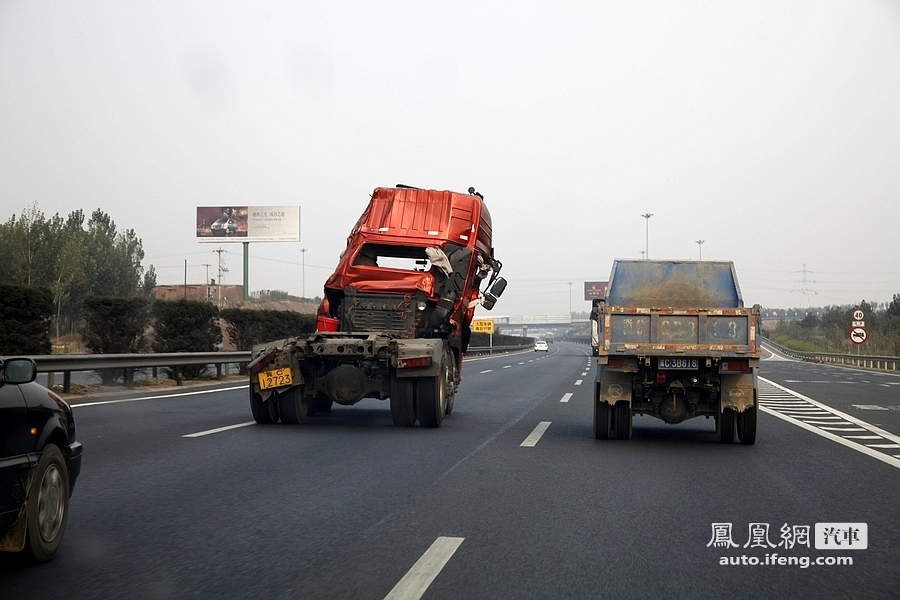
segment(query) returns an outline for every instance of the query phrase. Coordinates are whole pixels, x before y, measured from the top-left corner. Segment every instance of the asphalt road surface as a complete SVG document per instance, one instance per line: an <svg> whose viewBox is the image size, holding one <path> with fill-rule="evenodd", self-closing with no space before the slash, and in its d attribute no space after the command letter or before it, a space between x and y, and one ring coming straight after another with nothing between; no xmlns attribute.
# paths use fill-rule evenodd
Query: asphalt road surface
<svg viewBox="0 0 900 600"><path fill-rule="evenodd" d="M548 351L467 360L454 410L439 429L393 427L387 402L367 400L293 426L252 424L246 387L84 399L74 408L85 455L62 547L51 563L30 567L12 555L0 555L1 598L649 598L896 598L900 587L900 375L801 363L767 355L761 370L759 435L755 446L715 444L713 419L698 418L673 427L650 417L635 418L633 440L593 440L591 396L593 374L587 347L557 343Z"/></svg>

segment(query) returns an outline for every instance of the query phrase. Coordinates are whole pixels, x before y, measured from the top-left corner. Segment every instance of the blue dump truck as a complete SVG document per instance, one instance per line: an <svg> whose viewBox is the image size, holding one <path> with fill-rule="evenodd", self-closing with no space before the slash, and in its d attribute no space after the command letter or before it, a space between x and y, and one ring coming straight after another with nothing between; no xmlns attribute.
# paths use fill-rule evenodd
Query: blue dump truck
<svg viewBox="0 0 900 600"><path fill-rule="evenodd" d="M757 390L760 349L757 339L760 307L745 308L732 261L678 261L616 260L613 264L605 300L595 300L591 315L592 343L597 360L594 396L594 430L596 439L631 439L633 415L651 415L673 425L697 416L714 417L718 442L733 443L736 434L742 444L755 444L759 411Z"/></svg>

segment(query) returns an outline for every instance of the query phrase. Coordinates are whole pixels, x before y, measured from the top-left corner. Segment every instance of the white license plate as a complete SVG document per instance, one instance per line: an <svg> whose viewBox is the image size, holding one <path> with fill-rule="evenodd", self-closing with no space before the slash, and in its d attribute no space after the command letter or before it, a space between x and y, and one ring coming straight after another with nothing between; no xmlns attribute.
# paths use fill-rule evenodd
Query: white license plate
<svg viewBox="0 0 900 600"><path fill-rule="evenodd" d="M659 358L658 369L663 369L676 370L680 369L685 370L694 370L698 369L698 365L699 363L697 358Z"/></svg>

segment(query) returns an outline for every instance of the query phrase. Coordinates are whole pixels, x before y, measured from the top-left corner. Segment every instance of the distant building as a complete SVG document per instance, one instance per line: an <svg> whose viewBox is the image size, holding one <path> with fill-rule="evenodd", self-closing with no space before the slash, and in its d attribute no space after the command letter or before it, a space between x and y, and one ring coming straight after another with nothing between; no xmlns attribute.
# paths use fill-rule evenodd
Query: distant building
<svg viewBox="0 0 900 600"><path fill-rule="evenodd" d="M157 285L154 289L154 298L162 300L176 300L180 299L205 300L215 303L229 304L243 301L243 285L220 285L202 284L186 285L180 284L178 285Z"/></svg>

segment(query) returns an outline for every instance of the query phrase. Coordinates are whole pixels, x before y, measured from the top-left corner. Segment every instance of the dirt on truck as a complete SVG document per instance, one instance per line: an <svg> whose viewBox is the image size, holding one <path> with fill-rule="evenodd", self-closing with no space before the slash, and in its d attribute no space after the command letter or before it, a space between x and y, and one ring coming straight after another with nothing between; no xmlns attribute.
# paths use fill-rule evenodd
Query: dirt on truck
<svg viewBox="0 0 900 600"><path fill-rule="evenodd" d="M451 413L471 332L470 325L477 305L490 310L507 285L499 274L502 264L493 255L491 218L482 196L471 187L468 194L399 186L375 189L368 205L351 231L335 272L326 281L315 334L291 337L255 346L249 366L251 411L258 423L299 423L312 413L329 411L334 403L350 406L365 398L389 399L393 423L398 426L440 427L444 416Z"/></svg>
<svg viewBox="0 0 900 600"><path fill-rule="evenodd" d="M682 261L616 260L613 266L605 299L595 301L592 313L592 342L597 360L594 396L594 430L596 439L631 439L633 415L650 415L673 425L698 416L715 419L718 442L732 443L736 436L742 444L755 444L759 412L758 395L758 372L760 357L758 334L760 306L744 307L733 263L725 261Z"/></svg>

